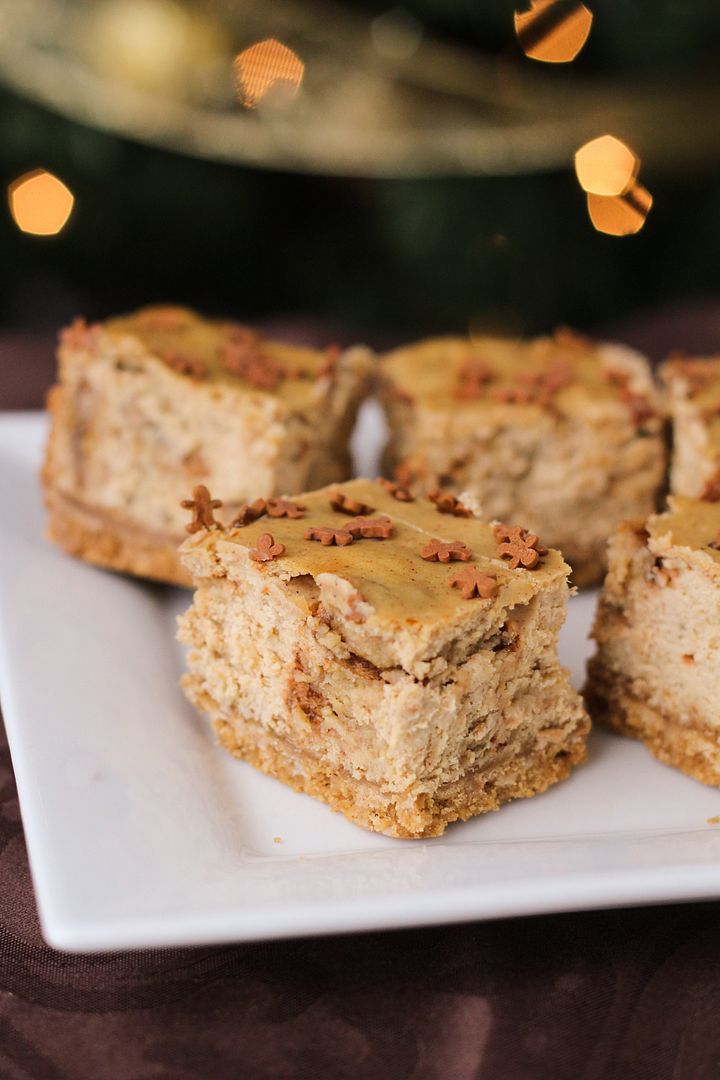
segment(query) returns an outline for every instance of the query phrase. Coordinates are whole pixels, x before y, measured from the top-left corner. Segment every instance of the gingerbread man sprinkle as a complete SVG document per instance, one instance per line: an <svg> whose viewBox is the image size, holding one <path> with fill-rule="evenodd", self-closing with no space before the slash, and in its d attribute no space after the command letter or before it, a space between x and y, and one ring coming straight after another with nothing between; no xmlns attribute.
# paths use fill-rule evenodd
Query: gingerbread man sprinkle
<svg viewBox="0 0 720 1080"><path fill-rule="evenodd" d="M386 514L375 518L363 517L358 517L347 523L345 528L355 538L371 538L384 540L393 537L393 522Z"/></svg>
<svg viewBox="0 0 720 1080"><path fill-rule="evenodd" d="M390 495L398 501L405 502L415 502L414 497L409 490L398 482L381 477L377 477L377 482L388 491Z"/></svg>
<svg viewBox="0 0 720 1080"><path fill-rule="evenodd" d="M193 521L186 526L186 531L193 534L203 529L221 528L220 523L215 519L213 511L222 507L222 500L213 499L206 485L198 485L193 490L193 499L183 500L180 504L183 509L193 510Z"/></svg>
<svg viewBox="0 0 720 1080"><path fill-rule="evenodd" d="M333 545L344 546L351 544L354 538L352 534L346 528L336 529L330 526L316 526L307 530L304 535L305 539L319 542L324 546L329 546Z"/></svg>
<svg viewBox="0 0 720 1080"><path fill-rule="evenodd" d="M252 503L241 505L235 517L231 523L231 527L243 527L258 519L267 513L267 504L265 499L259 498Z"/></svg>
<svg viewBox="0 0 720 1080"><path fill-rule="evenodd" d="M434 503L438 512L444 514L449 514L454 516L466 518L472 516L471 511L467 508L453 495L438 488L429 493L428 497L430 501Z"/></svg>
<svg viewBox="0 0 720 1080"><path fill-rule="evenodd" d="M498 588L496 573L479 571L476 566L465 566L451 575L448 581L448 586L459 588L463 599L471 599L475 597L486 599L494 598L497 594Z"/></svg>
<svg viewBox="0 0 720 1080"><path fill-rule="evenodd" d="M279 518L286 517L292 519L298 519L303 517L306 509L304 505L288 500L277 498L272 498L267 500L266 511L269 516L275 518Z"/></svg>
<svg viewBox="0 0 720 1080"><path fill-rule="evenodd" d="M494 525L493 533L498 544L497 557L509 560L509 566L511 570L521 567L530 570L536 568L539 564L542 556L547 555L547 549L539 545L539 538L521 527L512 527L502 524Z"/></svg>
<svg viewBox="0 0 720 1080"><path fill-rule="evenodd" d="M249 555L252 560L258 562L266 562L276 559L284 553L286 547L281 543L276 543L271 533L263 533L258 538L256 544L256 548L250 550Z"/></svg>
<svg viewBox="0 0 720 1080"><path fill-rule="evenodd" d="M424 545L420 552L420 556L427 561L439 561L445 563L452 561L468 561L473 555L463 542L457 541L449 542L434 538Z"/></svg>
<svg viewBox="0 0 720 1080"><path fill-rule="evenodd" d="M334 511L354 516L361 515L365 516L374 513L374 507L351 498L342 492L336 490L330 498L330 506Z"/></svg>

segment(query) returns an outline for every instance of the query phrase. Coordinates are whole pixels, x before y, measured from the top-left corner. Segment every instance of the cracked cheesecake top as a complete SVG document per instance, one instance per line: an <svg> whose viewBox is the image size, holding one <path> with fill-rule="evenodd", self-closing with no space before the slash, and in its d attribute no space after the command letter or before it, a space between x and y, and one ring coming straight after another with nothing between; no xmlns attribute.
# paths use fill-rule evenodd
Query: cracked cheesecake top
<svg viewBox="0 0 720 1080"><path fill-rule="evenodd" d="M483 524L453 497L406 499L394 483L354 480L285 500L259 500L242 509L237 517L247 525L198 527L196 518L208 507L204 497L189 528L195 531L180 550L190 569L208 570L202 552L216 560L217 571L233 578L233 566L241 566L240 577L251 563L256 571L299 585L297 600L302 603L304 582L310 578L351 624L392 625L417 634L421 628L483 615L486 622L515 605L525 604L538 592L565 579L570 570L559 552L543 548L537 538L513 523L509 526Z"/></svg>
<svg viewBox="0 0 720 1080"><path fill-rule="evenodd" d="M62 334L63 343L71 345L91 345L100 332L115 338L130 338L148 353L162 361L177 374L202 383L233 385L255 392L270 394L289 403L301 405L316 398L318 388L332 378L342 350L335 346L319 350L269 340L253 329L234 322L207 319L185 308L165 305L145 308L129 315L111 318L103 323L88 327L83 320L78 320Z"/></svg>
<svg viewBox="0 0 720 1080"><path fill-rule="evenodd" d="M550 409L558 415L576 415L613 403L628 412L636 425L657 424L658 401L646 363L640 355L623 347L594 343L568 331L558 330L554 336L525 341L488 337L472 340L451 337L431 339L393 351L382 358L380 368L387 395L399 403L421 403L425 408L451 410L481 410L507 414L508 406L513 406L513 416L520 406L530 415L540 409Z"/></svg>

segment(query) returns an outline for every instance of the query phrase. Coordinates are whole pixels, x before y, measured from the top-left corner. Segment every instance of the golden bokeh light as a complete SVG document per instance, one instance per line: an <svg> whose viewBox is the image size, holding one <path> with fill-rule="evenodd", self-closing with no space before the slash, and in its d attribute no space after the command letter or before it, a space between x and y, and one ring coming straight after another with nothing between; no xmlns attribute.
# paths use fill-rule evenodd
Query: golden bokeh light
<svg viewBox="0 0 720 1080"><path fill-rule="evenodd" d="M631 187L637 175L640 163L639 159L628 146L612 135L607 134L594 139L582 146L575 154L575 169L578 180L582 188L588 193L604 196L614 196L621 195Z"/></svg>
<svg viewBox="0 0 720 1080"><path fill-rule="evenodd" d="M236 56L234 63L235 76L238 95L243 104L249 108L255 108L271 90L275 99L278 93L283 102L291 100L296 94L304 76L304 65L297 55L289 48L276 39L268 39L251 46Z"/></svg>
<svg viewBox="0 0 720 1080"><path fill-rule="evenodd" d="M8 201L11 214L20 231L34 235L43 236L55 235L63 229L73 209L74 197L65 184L55 176L43 169L37 169L18 178L8 186Z"/></svg>
<svg viewBox="0 0 720 1080"><path fill-rule="evenodd" d="M636 182L623 195L607 196L587 193L588 210L592 223L596 230L614 236L634 235L642 228L653 203L651 193Z"/></svg>
<svg viewBox="0 0 720 1080"><path fill-rule="evenodd" d="M592 12L579 0L531 0L529 11L515 12L514 18L517 37L525 55L532 59L552 63L566 63L575 59L587 40L593 21Z"/></svg>

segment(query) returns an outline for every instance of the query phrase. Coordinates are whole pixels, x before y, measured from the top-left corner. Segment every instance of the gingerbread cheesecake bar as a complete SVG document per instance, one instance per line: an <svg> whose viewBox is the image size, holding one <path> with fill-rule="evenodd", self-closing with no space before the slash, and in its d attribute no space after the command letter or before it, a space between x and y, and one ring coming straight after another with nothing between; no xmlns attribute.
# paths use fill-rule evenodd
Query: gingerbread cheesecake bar
<svg viewBox="0 0 720 1080"><path fill-rule="evenodd" d="M193 605L180 621L180 639L190 647L183 688L190 701L213 720L221 742L231 753L298 790L321 799L359 825L391 836L411 838L441 835L448 823L496 809L508 800L535 795L566 776L584 757L589 722L583 704L557 657L557 637L566 613L569 569L558 552L543 548L536 536L517 526L481 524L458 500L447 497L441 505L412 495L396 483L356 480L273 504L271 517L261 499L243 508L232 524L219 525L207 491L196 492L192 534L180 554L196 588Z"/></svg>
<svg viewBox="0 0 720 1080"><path fill-rule="evenodd" d="M210 485L230 513L252 495L268 497L345 478L349 471L348 440L360 399L366 394L373 356L364 348L316 350L274 342L240 324L206 319L184 308L154 307L88 327L81 319L60 335L58 384L49 393L51 429L43 475L51 538L70 553L108 568L185 585L190 582L176 555L187 519L178 502L196 483Z"/></svg>
<svg viewBox="0 0 720 1080"><path fill-rule="evenodd" d="M667 360L660 368L660 377L667 391L668 409L672 422L672 452L670 476L670 488L674 494L720 501L720 357L688 358L675 356Z"/></svg>
<svg viewBox="0 0 720 1080"><path fill-rule="evenodd" d="M621 733L642 740L657 758L708 784L720 784L720 636L720 505L679 496L670 496L668 511L643 521L622 524L611 540L608 573L598 609L593 634L598 649L589 664L586 696L593 719Z"/></svg>
<svg viewBox="0 0 720 1080"><path fill-rule="evenodd" d="M617 345L595 344L568 331L557 331L554 336L523 342L488 337L473 341L451 338L427 340L389 353L380 362L381 395L392 432L385 465L414 490L427 493L438 487L476 496L485 519L517 520L542 536L545 542L561 550L573 568L573 581L580 586L600 581L604 571L606 539L621 519L653 512L664 475L665 453L660 403L646 359L630 349Z"/></svg>

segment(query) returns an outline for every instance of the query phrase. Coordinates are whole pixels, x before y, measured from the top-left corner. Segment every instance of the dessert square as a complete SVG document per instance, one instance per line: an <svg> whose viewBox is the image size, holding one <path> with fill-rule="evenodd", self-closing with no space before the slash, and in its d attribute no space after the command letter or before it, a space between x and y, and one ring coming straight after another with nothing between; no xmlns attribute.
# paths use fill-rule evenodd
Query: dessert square
<svg viewBox="0 0 720 1080"><path fill-rule="evenodd" d="M51 538L71 554L112 569L185 585L190 582L176 555L187 519L178 502L196 484L210 485L231 512L251 495L271 496L345 478L349 471L348 441L358 405L366 391L372 364L371 352L363 348L317 350L273 342L236 323L209 320L181 307L153 307L89 327L80 319L60 335L58 384L49 392L51 430L43 475Z"/></svg>
<svg viewBox="0 0 720 1080"><path fill-rule="evenodd" d="M437 487L477 497L484 519L517 520L543 537L544 542L561 550L573 569L573 581L580 586L600 581L604 571L606 539L620 520L653 512L664 474L665 452L659 400L646 360L638 353L618 345L595 344L568 331L557 331L553 337L521 342L488 337L473 341L451 338L432 339L391 352L380 363L381 394L392 430L385 465L414 490L427 493Z"/></svg>
<svg viewBox="0 0 720 1080"><path fill-rule="evenodd" d="M676 356L667 360L660 368L660 376L667 392L668 409L672 423L672 450L670 474L670 489L674 494L720 501L720 357L690 358Z"/></svg>
<svg viewBox="0 0 720 1080"><path fill-rule="evenodd" d="M183 688L190 701L212 719L222 744L232 753L298 790L322 800L359 825L395 837L439 836L450 822L495 809L511 799L532 796L565 777L583 757L589 718L557 656L558 634L566 613L569 568L558 551L547 550L523 528L482 524L457 499L416 499L396 483L357 480L270 504L259 501L244 508L226 528L216 523L208 491L199 491L192 502L194 534L181 547L181 557L197 588L192 606L180 621L180 639L190 647Z"/></svg>
<svg viewBox="0 0 720 1080"><path fill-rule="evenodd" d="M720 723L717 706L720 699L720 561L720 505L679 496L670 496L668 511L643 521L622 524L611 540L608 573L598 608L593 633L598 648L588 667L587 701L593 719L621 733L640 740L660 760L708 784L720 784Z"/></svg>

